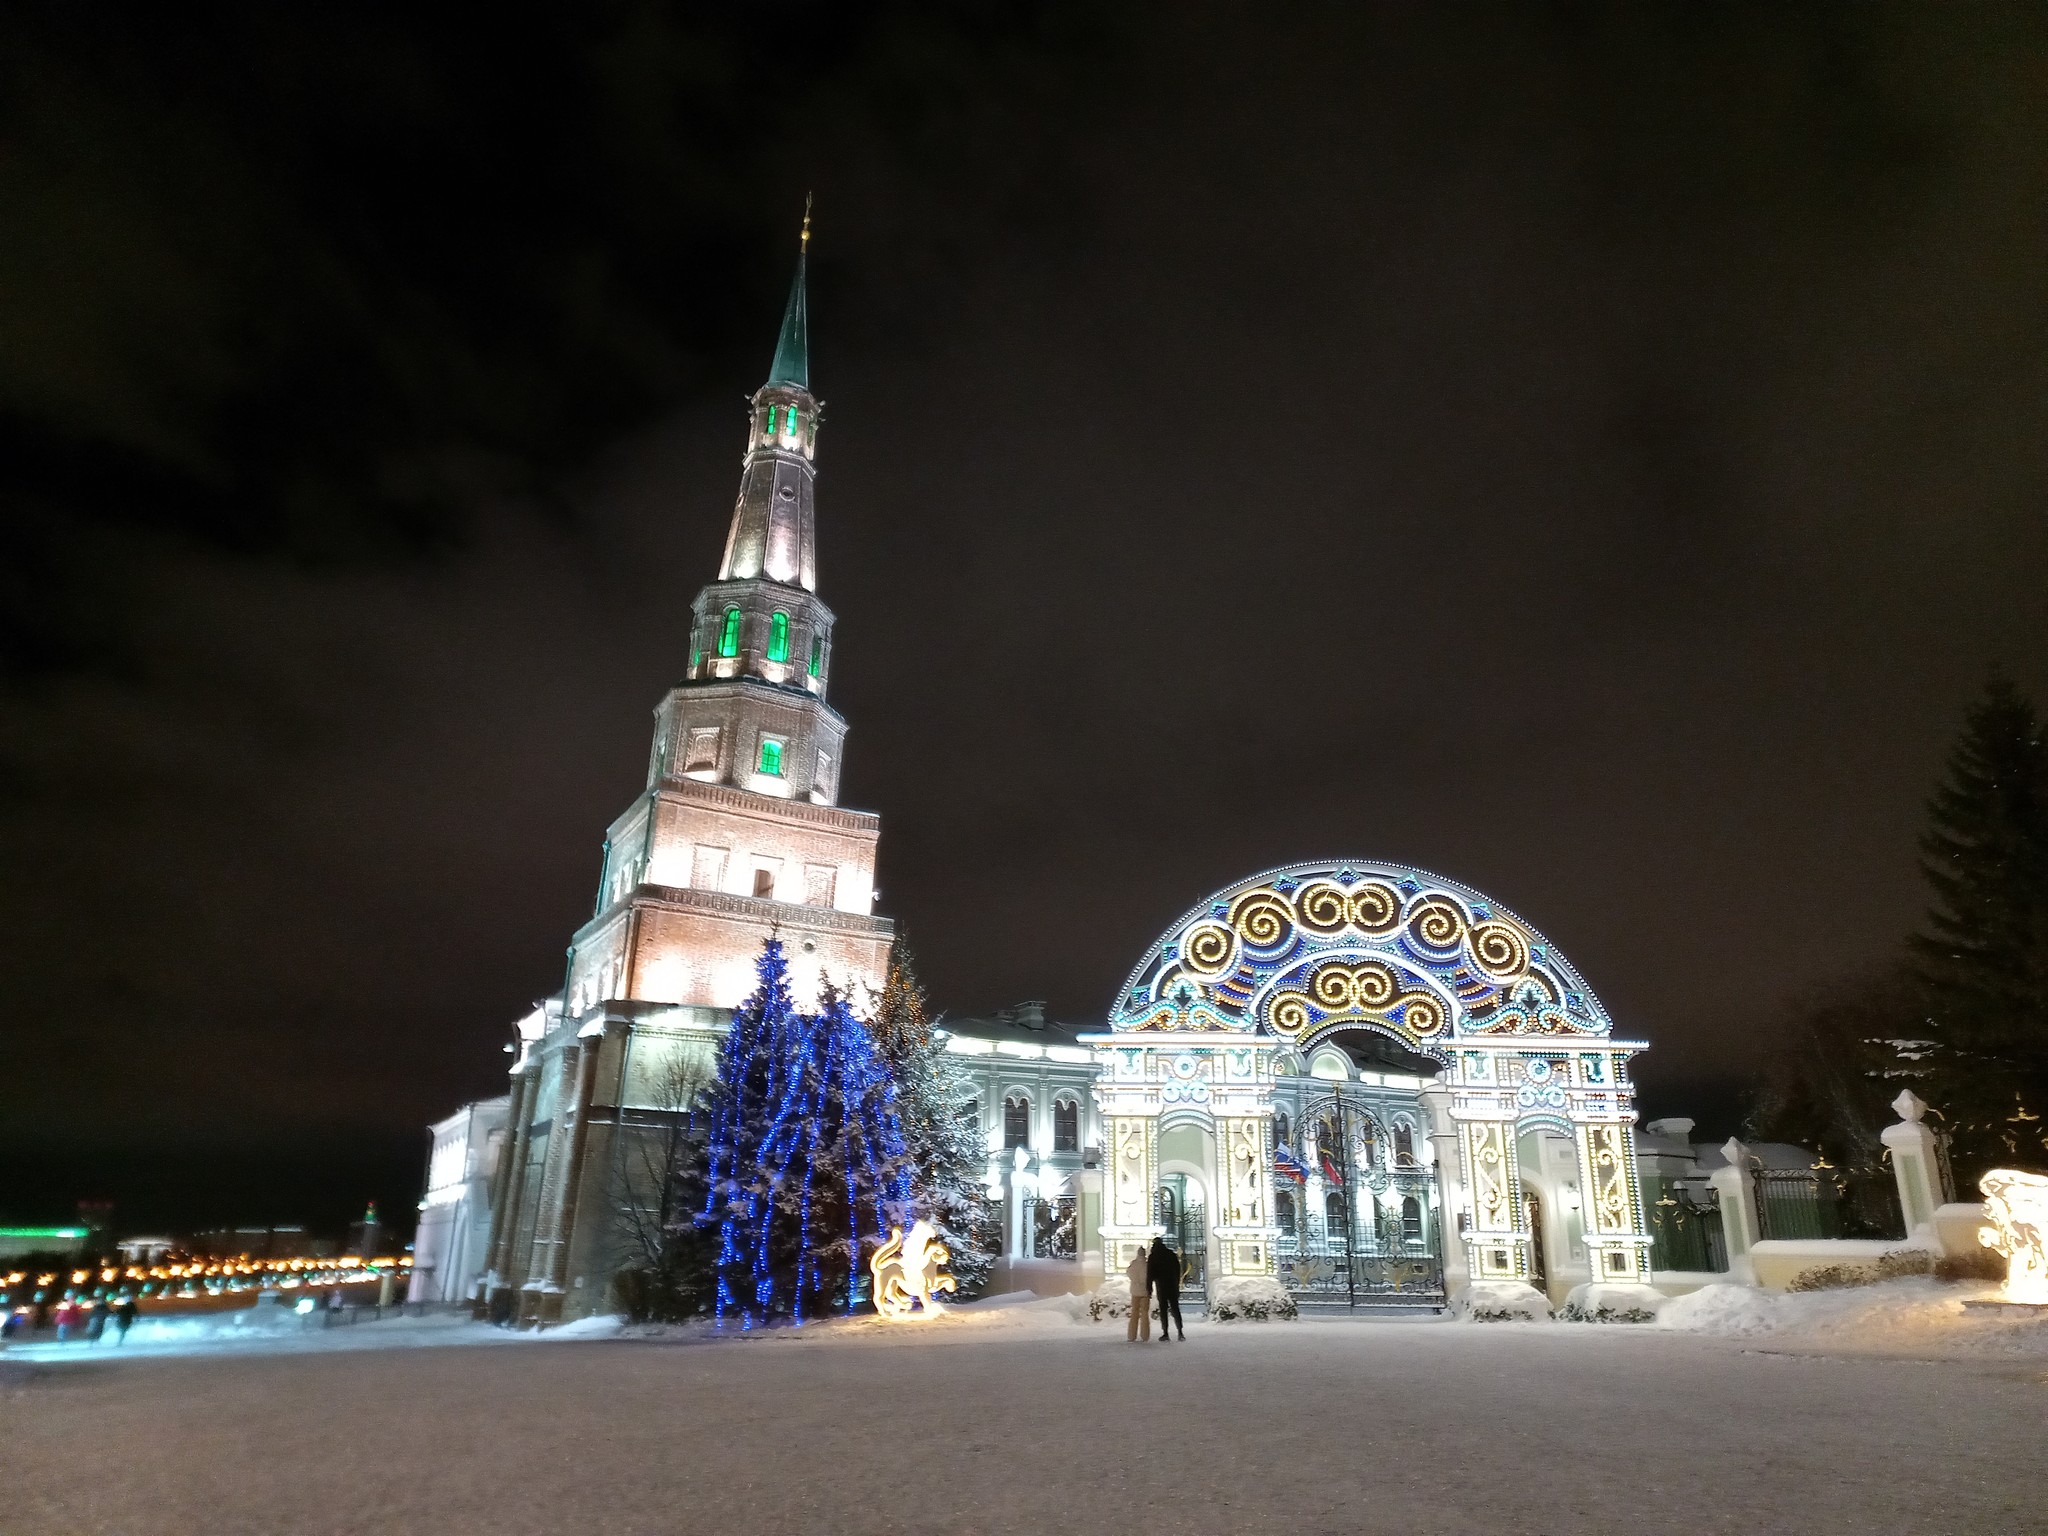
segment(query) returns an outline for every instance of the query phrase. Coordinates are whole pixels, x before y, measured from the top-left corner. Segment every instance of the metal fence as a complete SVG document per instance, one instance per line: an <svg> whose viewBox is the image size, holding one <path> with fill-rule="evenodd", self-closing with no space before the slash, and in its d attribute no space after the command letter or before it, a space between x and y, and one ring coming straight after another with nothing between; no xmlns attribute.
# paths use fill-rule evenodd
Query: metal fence
<svg viewBox="0 0 2048 1536"><path fill-rule="evenodd" d="M1643 1182L1644 1209L1652 1241L1651 1260L1652 1270L1675 1270L1697 1272L1726 1272L1729 1266L1721 1212L1715 1190L1702 1190L1673 1179L1647 1178Z"/></svg>
<svg viewBox="0 0 2048 1536"><path fill-rule="evenodd" d="M1026 1215L1031 1257L1039 1259L1075 1259L1078 1254L1078 1199L1072 1195L1026 1201Z"/></svg>
<svg viewBox="0 0 2048 1536"><path fill-rule="evenodd" d="M1753 1175L1761 1239L1835 1239L1840 1238L1903 1239L1905 1230L1894 1178L1888 1169L1846 1169L1824 1164L1808 1170L1759 1169Z"/></svg>

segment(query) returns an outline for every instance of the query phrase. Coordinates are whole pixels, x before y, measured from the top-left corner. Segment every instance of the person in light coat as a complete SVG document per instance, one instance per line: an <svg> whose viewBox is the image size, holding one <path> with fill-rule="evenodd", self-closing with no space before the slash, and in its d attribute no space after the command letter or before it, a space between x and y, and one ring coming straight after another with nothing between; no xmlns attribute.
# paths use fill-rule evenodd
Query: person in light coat
<svg viewBox="0 0 2048 1536"><path fill-rule="evenodd" d="M1127 1342L1150 1341L1150 1301L1148 1268L1149 1254L1144 1244L1140 1243L1126 1271L1130 1297L1130 1316L1127 1328Z"/></svg>

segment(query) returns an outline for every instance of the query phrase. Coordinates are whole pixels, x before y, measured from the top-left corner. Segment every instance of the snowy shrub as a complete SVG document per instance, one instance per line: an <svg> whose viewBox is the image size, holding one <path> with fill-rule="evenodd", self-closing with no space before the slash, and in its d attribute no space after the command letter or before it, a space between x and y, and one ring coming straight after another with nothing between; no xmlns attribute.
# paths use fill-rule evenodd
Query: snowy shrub
<svg viewBox="0 0 2048 1536"><path fill-rule="evenodd" d="M1103 1283L1088 1299L1087 1308L1089 1317L1094 1321L1129 1318L1132 1299L1129 1293L1129 1283L1123 1277Z"/></svg>
<svg viewBox="0 0 2048 1536"><path fill-rule="evenodd" d="M1252 1277L1218 1282L1209 1296L1208 1315L1212 1320L1222 1322L1241 1320L1296 1320L1300 1316L1294 1298L1278 1281L1268 1277Z"/></svg>
<svg viewBox="0 0 2048 1536"><path fill-rule="evenodd" d="M1946 1255L1935 1261L1933 1271L1935 1278L1944 1282L1978 1281L2005 1282L2008 1266L2005 1256L1989 1249L1979 1247L1960 1254Z"/></svg>
<svg viewBox="0 0 2048 1536"><path fill-rule="evenodd" d="M1820 1266L1800 1272L1785 1286L1789 1292L1806 1292L1870 1285L1887 1280L1933 1273L1935 1265L1931 1255L1921 1250L1902 1250L1884 1254L1871 1263L1848 1263Z"/></svg>
<svg viewBox="0 0 2048 1536"><path fill-rule="evenodd" d="M1470 1322L1547 1321L1553 1316L1547 1298L1533 1287L1521 1281L1473 1281L1449 1299L1449 1312L1457 1319Z"/></svg>
<svg viewBox="0 0 2048 1536"><path fill-rule="evenodd" d="M1667 1298L1647 1285L1594 1282L1574 1287L1557 1315L1561 1320L1577 1322L1612 1323L1646 1323L1655 1322Z"/></svg>

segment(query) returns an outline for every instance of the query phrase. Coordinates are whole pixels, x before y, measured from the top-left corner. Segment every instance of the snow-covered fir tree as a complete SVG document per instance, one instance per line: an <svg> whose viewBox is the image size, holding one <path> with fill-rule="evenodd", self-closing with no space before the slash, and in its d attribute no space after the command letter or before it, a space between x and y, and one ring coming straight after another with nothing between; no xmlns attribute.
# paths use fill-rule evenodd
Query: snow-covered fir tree
<svg viewBox="0 0 2048 1536"><path fill-rule="evenodd" d="M819 1015L805 1015L793 1005L783 945L770 938L757 965L757 989L737 1010L723 1042L709 1112L705 1204L700 1222L715 1238L713 1311L748 1328L775 1318L804 1319L851 1306L864 1247L904 1218L911 1188L888 1067L868 1032L833 993Z"/></svg>
<svg viewBox="0 0 2048 1536"><path fill-rule="evenodd" d="M998 1232L985 1192L987 1149L978 1122L967 1114L977 1090L959 1059L946 1050L944 1031L933 1024L909 946L900 938L893 948L885 987L874 1009L873 1035L889 1063L896 1083L896 1104L912 1172L912 1196L917 1214L930 1221L951 1254L950 1269L964 1298L981 1292L993 1266Z"/></svg>

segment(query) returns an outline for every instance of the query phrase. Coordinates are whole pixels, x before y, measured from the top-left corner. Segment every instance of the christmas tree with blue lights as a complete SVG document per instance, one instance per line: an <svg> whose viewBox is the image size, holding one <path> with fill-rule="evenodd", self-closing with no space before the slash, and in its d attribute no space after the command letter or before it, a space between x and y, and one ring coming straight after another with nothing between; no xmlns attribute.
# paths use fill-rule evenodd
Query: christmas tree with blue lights
<svg viewBox="0 0 2048 1536"><path fill-rule="evenodd" d="M715 1236L714 1313L747 1329L782 1317L794 1322L850 1308L859 1293L863 1259L893 1225L908 1225L910 1180L888 1064L841 995L827 988L820 1012L807 1015L794 1005L783 946L770 938L757 964L757 990L738 1008L723 1042L710 1104L706 1203L699 1223Z"/></svg>

